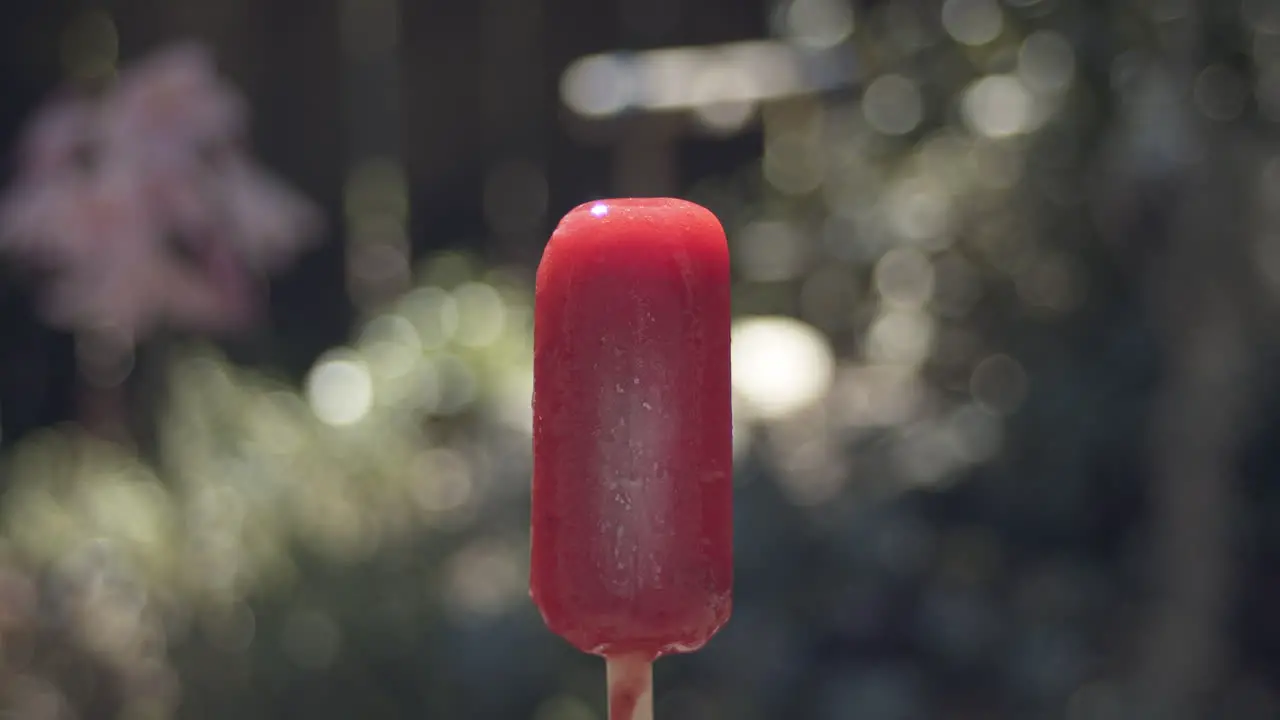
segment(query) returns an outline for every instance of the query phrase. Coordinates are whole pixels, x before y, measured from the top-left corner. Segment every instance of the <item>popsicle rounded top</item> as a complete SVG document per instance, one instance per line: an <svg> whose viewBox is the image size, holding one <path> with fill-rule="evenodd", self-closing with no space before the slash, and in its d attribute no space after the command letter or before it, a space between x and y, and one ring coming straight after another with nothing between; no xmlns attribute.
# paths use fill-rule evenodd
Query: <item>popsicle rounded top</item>
<svg viewBox="0 0 1280 720"><path fill-rule="evenodd" d="M715 215L700 205L684 200L672 198L623 198L594 201L577 206L563 217L545 248L537 273L538 291L562 268L573 266L574 262L557 262L565 253L582 252L597 254L590 249L595 246L609 253L643 251L693 254L705 260L718 257L723 264L724 282L728 283L728 254L724 231Z"/></svg>
<svg viewBox="0 0 1280 720"><path fill-rule="evenodd" d="M532 523L531 592L549 627L583 651L609 656L626 654L652 657L698 649L727 621L732 604L732 445L729 346L730 302L728 252L723 230L712 212L682 199L597 200L574 209L561 221L546 247L537 274L535 320L534 460Z"/></svg>

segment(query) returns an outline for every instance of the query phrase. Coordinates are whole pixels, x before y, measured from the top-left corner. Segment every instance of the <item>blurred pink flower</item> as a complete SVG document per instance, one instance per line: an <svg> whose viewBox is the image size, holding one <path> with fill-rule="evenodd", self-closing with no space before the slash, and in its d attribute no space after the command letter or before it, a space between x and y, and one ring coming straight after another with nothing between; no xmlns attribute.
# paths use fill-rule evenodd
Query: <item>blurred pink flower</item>
<svg viewBox="0 0 1280 720"><path fill-rule="evenodd" d="M210 54L197 44L182 44L161 51L121 72L116 83L99 98L63 93L34 115L19 150L20 170L0 201L0 251L24 264L50 273L39 289L48 321L73 330L107 331L133 343L164 324L207 333L238 329L253 319L258 274L284 267L320 229L319 213L311 203L258 165L243 147L247 111L242 96L218 76Z"/></svg>

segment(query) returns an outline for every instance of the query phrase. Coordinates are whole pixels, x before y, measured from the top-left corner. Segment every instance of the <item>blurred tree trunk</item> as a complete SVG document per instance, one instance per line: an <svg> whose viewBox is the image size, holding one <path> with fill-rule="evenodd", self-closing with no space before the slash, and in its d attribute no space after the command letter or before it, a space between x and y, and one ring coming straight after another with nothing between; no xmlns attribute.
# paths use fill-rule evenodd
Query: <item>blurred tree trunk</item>
<svg viewBox="0 0 1280 720"><path fill-rule="evenodd" d="M1205 28L1191 6L1184 16L1151 26L1158 46L1152 55L1137 57L1119 76L1115 97L1120 109L1113 123L1119 142L1102 153L1107 169L1099 198L1114 243L1126 245L1145 277L1150 325L1160 346L1163 372L1152 403L1148 427L1149 517L1146 541L1149 597L1131 679L1136 705L1126 716L1141 720L1176 720L1215 717L1211 706L1233 663L1228 623L1236 586L1234 518L1238 459L1257 405L1253 361L1256 326L1251 315L1259 300L1250 262L1249 202L1263 149L1241 120L1210 120L1203 114L1193 89L1206 63Z"/></svg>
<svg viewBox="0 0 1280 720"><path fill-rule="evenodd" d="M1173 206L1167 252L1155 270L1152 317L1165 351L1165 377L1153 405L1149 454L1152 473L1150 535L1155 583L1137 677L1143 717L1166 719L1209 717L1206 703L1230 667L1227 626L1235 584L1232 518L1237 482L1235 469L1240 447L1255 409L1252 388L1250 308L1256 304L1249 275L1247 232L1240 221L1249 215L1245 200L1249 195L1241 169L1248 166L1257 149L1237 146L1225 131L1207 133L1199 162L1187 171Z"/></svg>

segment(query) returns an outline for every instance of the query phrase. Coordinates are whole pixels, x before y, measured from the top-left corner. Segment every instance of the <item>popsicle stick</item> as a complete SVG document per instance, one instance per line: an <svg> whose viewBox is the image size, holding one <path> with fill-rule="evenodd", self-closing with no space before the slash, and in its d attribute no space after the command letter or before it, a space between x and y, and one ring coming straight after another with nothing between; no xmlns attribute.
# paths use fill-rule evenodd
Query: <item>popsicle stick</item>
<svg viewBox="0 0 1280 720"><path fill-rule="evenodd" d="M644 656L623 656L606 658L609 711L609 720L653 720L652 667L651 661Z"/></svg>

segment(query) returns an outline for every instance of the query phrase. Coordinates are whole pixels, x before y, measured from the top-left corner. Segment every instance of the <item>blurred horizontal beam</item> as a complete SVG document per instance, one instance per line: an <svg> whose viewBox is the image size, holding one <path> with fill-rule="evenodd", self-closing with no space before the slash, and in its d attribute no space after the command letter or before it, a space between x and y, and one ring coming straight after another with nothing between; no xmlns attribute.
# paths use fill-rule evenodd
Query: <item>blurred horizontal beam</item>
<svg viewBox="0 0 1280 720"><path fill-rule="evenodd" d="M853 47L847 44L820 50L803 49L782 41L756 40L715 45L667 48L635 53L617 52L588 55L573 62L565 69L560 82L561 101L575 114L585 119L604 119L626 113L690 111L717 105L752 104L854 86L859 74Z"/></svg>

